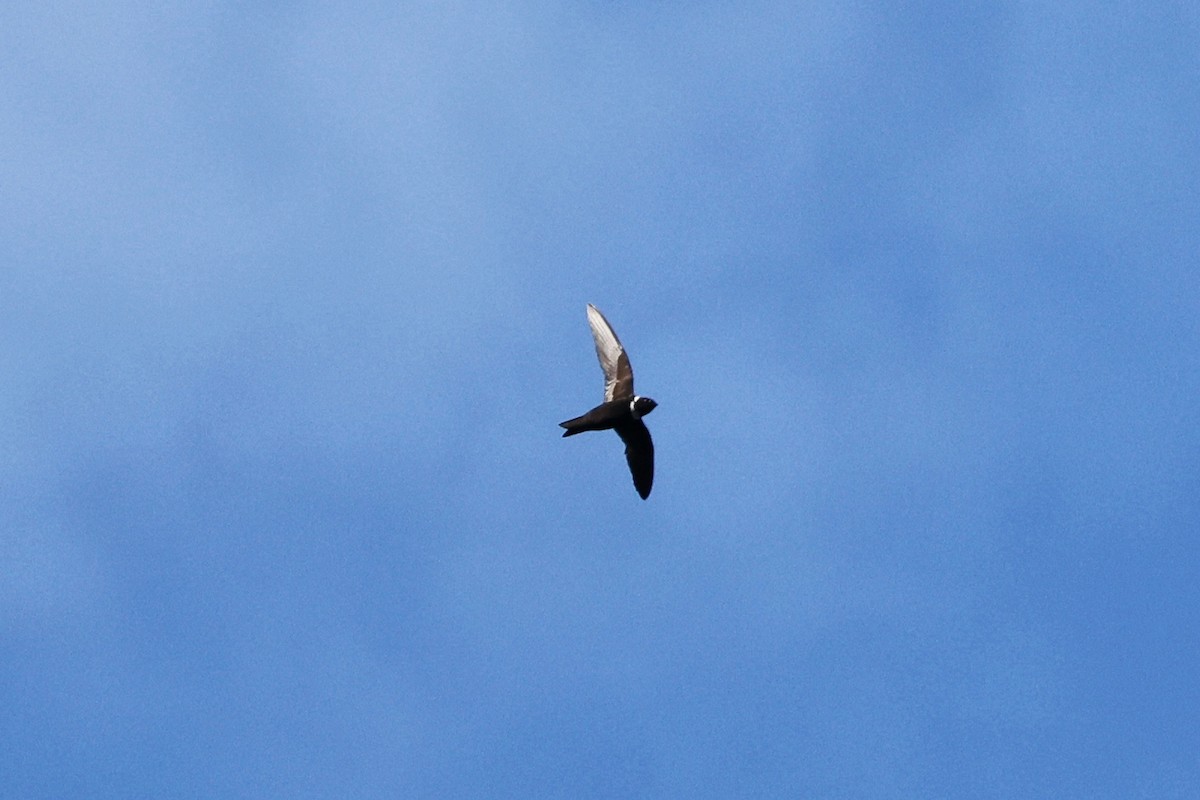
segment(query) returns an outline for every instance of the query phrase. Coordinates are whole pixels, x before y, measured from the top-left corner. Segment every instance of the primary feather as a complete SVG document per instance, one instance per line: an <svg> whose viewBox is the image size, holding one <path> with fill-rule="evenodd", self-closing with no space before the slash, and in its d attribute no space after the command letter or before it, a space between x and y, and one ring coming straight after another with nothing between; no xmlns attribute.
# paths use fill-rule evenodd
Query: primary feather
<svg viewBox="0 0 1200 800"><path fill-rule="evenodd" d="M625 351L613 329L603 315L595 306L588 304L587 309L588 320L594 340L598 359L605 376L605 402L633 396L633 379L631 367Z"/></svg>

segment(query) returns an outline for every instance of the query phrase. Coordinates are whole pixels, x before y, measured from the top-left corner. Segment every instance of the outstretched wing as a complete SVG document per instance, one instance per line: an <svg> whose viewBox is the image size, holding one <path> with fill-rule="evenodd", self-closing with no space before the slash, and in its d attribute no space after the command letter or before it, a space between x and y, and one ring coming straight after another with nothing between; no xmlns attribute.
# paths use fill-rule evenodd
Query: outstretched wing
<svg viewBox="0 0 1200 800"><path fill-rule="evenodd" d="M625 454L635 487L642 499L648 498L652 487L654 472L654 447L649 431L639 418L617 426L616 431L626 445Z"/></svg>
<svg viewBox="0 0 1200 800"><path fill-rule="evenodd" d="M594 305L588 304L587 310L588 320L595 343L597 355L605 376L605 402L633 396L633 375L629 360L620 342L612 328L602 314Z"/></svg>

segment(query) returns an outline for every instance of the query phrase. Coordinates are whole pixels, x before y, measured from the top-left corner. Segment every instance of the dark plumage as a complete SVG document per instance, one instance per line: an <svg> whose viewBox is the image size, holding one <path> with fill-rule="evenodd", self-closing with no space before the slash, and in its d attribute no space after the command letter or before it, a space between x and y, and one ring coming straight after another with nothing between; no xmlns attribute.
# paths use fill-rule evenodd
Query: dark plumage
<svg viewBox="0 0 1200 800"><path fill-rule="evenodd" d="M658 404L652 399L635 395L633 389L633 375L629 360L616 334L599 310L590 304L587 308L588 319L595 343L597 355L605 375L605 389L604 402L583 415L561 423L566 437L587 431L614 429L625 444L625 454L637 492L644 500L648 497L652 487L654 471L654 450L651 436L641 418L652 411Z"/></svg>

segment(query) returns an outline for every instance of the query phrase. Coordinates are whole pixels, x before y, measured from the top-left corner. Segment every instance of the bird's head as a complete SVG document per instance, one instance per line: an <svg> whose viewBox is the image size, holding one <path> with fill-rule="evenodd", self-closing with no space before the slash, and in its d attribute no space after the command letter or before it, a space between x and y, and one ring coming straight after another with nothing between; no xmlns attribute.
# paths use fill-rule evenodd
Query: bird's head
<svg viewBox="0 0 1200 800"><path fill-rule="evenodd" d="M630 410L632 415L636 418L640 418L651 412L657 407L657 403L653 399L645 397L635 396L630 403Z"/></svg>

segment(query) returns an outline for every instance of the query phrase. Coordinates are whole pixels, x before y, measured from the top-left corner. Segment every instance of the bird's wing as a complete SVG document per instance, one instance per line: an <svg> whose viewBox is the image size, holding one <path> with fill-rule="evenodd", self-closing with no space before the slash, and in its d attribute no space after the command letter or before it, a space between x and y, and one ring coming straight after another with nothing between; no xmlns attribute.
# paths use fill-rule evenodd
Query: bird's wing
<svg viewBox="0 0 1200 800"><path fill-rule="evenodd" d="M626 445L625 454L635 487L642 499L647 499L651 491L654 474L654 447L649 431L639 418L615 427L616 431Z"/></svg>
<svg viewBox="0 0 1200 800"><path fill-rule="evenodd" d="M595 306L588 304L587 311L589 323L595 343L597 355L605 376L605 402L633 396L633 375L629 360L618 338L612 328L602 314Z"/></svg>

